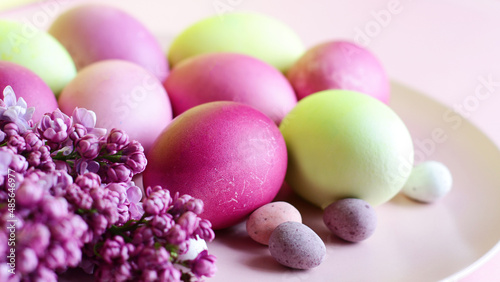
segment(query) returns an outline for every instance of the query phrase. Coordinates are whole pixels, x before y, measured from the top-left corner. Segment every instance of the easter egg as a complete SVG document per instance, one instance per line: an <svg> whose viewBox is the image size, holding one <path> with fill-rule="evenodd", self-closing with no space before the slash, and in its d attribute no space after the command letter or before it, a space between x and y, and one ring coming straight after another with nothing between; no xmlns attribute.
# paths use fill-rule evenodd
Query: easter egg
<svg viewBox="0 0 500 282"><path fill-rule="evenodd" d="M299 101L297 105L282 121L280 129L285 139L289 155L289 160L286 180L295 192L315 205L324 208L334 201L344 198L360 198L375 206L386 202L399 192L408 178L413 164L413 146L411 136L402 120L386 105L373 97L357 92L342 90L325 90L311 95Z"/></svg>
<svg viewBox="0 0 500 282"><path fill-rule="evenodd" d="M57 109L58 105L54 94L49 87L40 77L30 70L20 65L6 61L0 61L0 88L1 90L10 85L13 89L17 98L23 97L29 107L36 107L32 119L36 122L40 120L44 113L51 112Z"/></svg>
<svg viewBox="0 0 500 282"><path fill-rule="evenodd" d="M442 198L450 192L452 187L452 182L453 182L451 173L447 167L443 163L435 161L426 161L415 166L412 171L410 176L403 188L402 192L410 198L421 202L430 203L434 202Z"/></svg>
<svg viewBox="0 0 500 282"><path fill-rule="evenodd" d="M325 208L323 215L323 221L333 234L347 241L354 242L359 242L368 239L375 231L377 224L377 216L375 211L371 205L363 200L352 198L346 198L334 202Z"/></svg>
<svg viewBox="0 0 500 282"><path fill-rule="evenodd" d="M302 223L290 221L280 224L272 233L269 240L269 250L274 259L284 266L296 269L310 269L319 266L323 261L326 255L326 246L319 236L311 229Z"/></svg>
<svg viewBox="0 0 500 282"><path fill-rule="evenodd" d="M145 187L159 185L169 190L171 194L187 194L204 201L204 210L200 217L210 220L214 229L222 229L233 225L241 221L255 209L270 202L278 193L286 172L287 154L284 141L278 128L270 118L252 107L240 103L226 102L211 102L194 107L175 118L158 138L147 156L148 162L143 178Z"/></svg>
<svg viewBox="0 0 500 282"><path fill-rule="evenodd" d="M175 67L179 62L189 57L203 53L220 52L228 52L246 54L260 59L272 65L281 71L285 71L302 55L304 48L300 39L295 32L283 23L273 18L264 15L253 13L229 13L222 16L215 16L207 18L193 24L176 37L170 48L168 56L171 65Z"/></svg>
<svg viewBox="0 0 500 282"><path fill-rule="evenodd" d="M385 103L389 103L390 93L390 87L389 80L383 67L376 57L368 50L353 43L342 41L331 41L316 46L306 51L304 55L291 67L287 73L288 78L295 90L299 100L313 93L324 90L331 89L339 89L357 91L371 96Z"/></svg>
<svg viewBox="0 0 500 282"><path fill-rule="evenodd" d="M129 135L131 139L139 141L147 152L155 140L172 119L171 105L167 94L160 81L149 72L136 64L120 60L107 60L92 64L81 70L75 78L64 89L59 98L59 105L61 110L68 115L72 113L75 107L84 108L94 111L97 117L96 126L110 130L114 128L122 129Z"/></svg>
<svg viewBox="0 0 500 282"><path fill-rule="evenodd" d="M49 33L62 43L71 55L78 70L94 62L110 59L126 60L138 64L156 76L160 81L164 81L168 73L168 65L166 57L158 41L143 24L127 13L117 8L99 4L91 4L76 7L65 12L56 19L49 29Z"/></svg>
<svg viewBox="0 0 500 282"><path fill-rule="evenodd" d="M254 107L270 117L277 125L282 119L295 105L297 101L293 89L283 74L263 61L245 55L230 53L213 53L195 56L182 62L173 70L164 84L172 103L175 116L197 105L214 101L232 101L244 103Z"/></svg>
<svg viewBox="0 0 500 282"><path fill-rule="evenodd" d="M268 246L270 236L276 227L282 223L289 221L302 222L302 218L300 212L292 205L286 202L279 201L277 202L273 202L262 206L254 211L248 218L246 225L246 229L250 237L255 241Z"/></svg>
<svg viewBox="0 0 500 282"><path fill-rule="evenodd" d="M65 85L76 76L76 69L71 57L65 48L55 39L48 33L39 30L27 23L20 23L0 20L0 59L3 61L9 61L23 66L29 69L39 76L51 89L57 96Z"/></svg>

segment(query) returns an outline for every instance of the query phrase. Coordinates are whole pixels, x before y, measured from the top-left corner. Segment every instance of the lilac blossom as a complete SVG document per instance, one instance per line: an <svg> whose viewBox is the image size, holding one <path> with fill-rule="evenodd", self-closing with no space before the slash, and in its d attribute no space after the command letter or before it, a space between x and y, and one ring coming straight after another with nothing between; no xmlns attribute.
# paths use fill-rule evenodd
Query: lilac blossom
<svg viewBox="0 0 500 282"><path fill-rule="evenodd" d="M38 133L45 139L52 143L60 143L66 140L71 132L72 124L72 118L63 113L58 109L53 112L44 114L38 124L37 129Z"/></svg>
<svg viewBox="0 0 500 282"><path fill-rule="evenodd" d="M32 107L28 108L25 101L21 96L16 102L16 96L11 86L7 86L3 91L3 95L4 97L2 106L0 106L0 120L14 122L17 126L21 134L25 132L31 128L29 122L31 119L35 110L36 109Z"/></svg>
<svg viewBox="0 0 500 282"><path fill-rule="evenodd" d="M80 266L88 272L94 271L97 281L125 281L137 279L167 281L196 280L213 275L215 268L215 258L207 254L190 261L180 259L178 255L187 251L190 239L198 237L208 241L213 240L214 233L208 220L199 218L203 208L203 202L190 196L177 194L172 197L168 191L159 186L145 188L145 193L131 181L133 176L144 171L147 162L142 145L128 136L123 130L114 129L107 133L105 129L96 128L96 115L92 111L76 108L70 117L58 110L48 113L35 125L31 119L34 108L28 108L22 97L17 101L12 89L8 86L4 92L4 100L0 100L0 202L8 199L8 186L4 184L8 173L13 174L16 180L16 212L13 218L16 222L16 250L19 262L15 276L5 277L6 242L8 238L7 220L12 219L7 211L8 205L0 205L0 262L0 281L57 281L57 273L71 267Z"/></svg>
<svg viewBox="0 0 500 282"><path fill-rule="evenodd" d="M210 277L214 276L215 272L216 272L216 268L215 264L216 260L215 256L211 255L209 255L207 250L203 250L203 251L199 253L197 257L191 262L191 270L195 276L199 278L203 276Z"/></svg>
<svg viewBox="0 0 500 282"><path fill-rule="evenodd" d="M94 159L99 155L100 151L100 146L99 141L97 137L93 135L87 135L78 139L75 144L76 150L80 155L82 157L86 159Z"/></svg>
<svg viewBox="0 0 500 282"><path fill-rule="evenodd" d="M77 124L81 125L86 129L87 133L95 135L96 137L100 137L105 135L107 131L106 129L102 128L96 128L96 124L97 120L95 112L88 110L84 108L80 108L76 107L72 114L73 121L76 125Z"/></svg>

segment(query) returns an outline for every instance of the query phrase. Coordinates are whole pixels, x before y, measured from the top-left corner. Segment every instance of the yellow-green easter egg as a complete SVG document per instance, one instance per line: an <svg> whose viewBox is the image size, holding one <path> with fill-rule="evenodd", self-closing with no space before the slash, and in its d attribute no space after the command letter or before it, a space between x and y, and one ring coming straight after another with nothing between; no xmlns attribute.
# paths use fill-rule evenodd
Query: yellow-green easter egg
<svg viewBox="0 0 500 282"><path fill-rule="evenodd" d="M345 198L360 198L374 205L379 205L389 200L401 190L409 176L413 165L413 144L409 131L396 113L385 104L374 98L358 92L342 90L326 90L308 96L300 101L294 109L283 119L280 128L285 140L289 157L286 181L301 197L322 208L337 200Z"/></svg>
<svg viewBox="0 0 500 282"><path fill-rule="evenodd" d="M255 57L272 65L284 73L304 52L304 47L298 35L289 27L276 19L261 14L247 13L228 13L199 21L186 29L174 40L170 48L168 56L170 62L173 67L182 60L202 53L225 52L240 53Z"/></svg>
<svg viewBox="0 0 500 282"><path fill-rule="evenodd" d="M28 23L22 23L0 20L0 60L13 62L23 66L29 69L39 76L51 89L57 96L65 85L75 77L76 73L76 69L72 59L66 49L54 38L46 32L37 29L32 25Z"/></svg>

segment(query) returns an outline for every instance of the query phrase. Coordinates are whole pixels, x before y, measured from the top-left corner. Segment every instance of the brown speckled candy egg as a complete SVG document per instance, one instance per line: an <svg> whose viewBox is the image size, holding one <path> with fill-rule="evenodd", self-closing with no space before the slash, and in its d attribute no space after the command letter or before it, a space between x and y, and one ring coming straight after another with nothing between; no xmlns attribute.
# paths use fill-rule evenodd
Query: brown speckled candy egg
<svg viewBox="0 0 500 282"><path fill-rule="evenodd" d="M269 249L272 256L281 264L291 268L300 269L310 269L319 266L325 258L326 252L326 248L324 243L318 235L311 229L302 223L289 221L281 224L273 231L269 240Z"/></svg>
<svg viewBox="0 0 500 282"><path fill-rule="evenodd" d="M246 229L250 237L257 242L268 246L269 239L275 228L282 223L289 221L302 222L301 214L294 206L286 202L278 201L280 202L273 202L262 206L254 211L249 217L246 223Z"/></svg>
<svg viewBox="0 0 500 282"><path fill-rule="evenodd" d="M374 233L377 223L377 218L376 213L370 204L363 200L352 198L347 198L336 201L331 204L324 210L323 219L327 227L337 236L347 241L354 242L364 241Z"/></svg>

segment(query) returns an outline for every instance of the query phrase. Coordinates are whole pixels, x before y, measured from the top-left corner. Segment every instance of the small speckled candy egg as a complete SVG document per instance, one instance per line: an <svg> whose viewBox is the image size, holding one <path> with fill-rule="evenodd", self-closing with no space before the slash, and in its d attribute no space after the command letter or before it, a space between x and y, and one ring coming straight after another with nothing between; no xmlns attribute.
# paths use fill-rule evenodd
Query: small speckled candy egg
<svg viewBox="0 0 500 282"><path fill-rule="evenodd" d="M402 191L405 195L412 199L423 202L430 203L435 201L443 197L451 190L452 184L452 176L448 168L442 163L435 161L426 161L414 167L409 178L403 188Z"/></svg>
<svg viewBox="0 0 500 282"><path fill-rule="evenodd" d="M326 252L326 248L324 243L318 235L311 229L302 223L289 221L281 224L273 231L269 240L269 249L271 254L280 264L297 269L310 269L319 266L325 258Z"/></svg>
<svg viewBox="0 0 500 282"><path fill-rule="evenodd" d="M286 202L279 201L281 202L274 202L264 205L253 212L249 217L246 223L246 229L250 237L257 242L268 246L270 236L276 227L282 223L289 221L302 222L301 214L294 206Z"/></svg>
<svg viewBox="0 0 500 282"><path fill-rule="evenodd" d="M346 198L334 202L327 207L324 211L323 220L327 227L337 236L347 241L353 242L357 242L365 240L373 234L376 228L377 222L377 217L375 211L370 204L363 200L354 198Z"/></svg>

